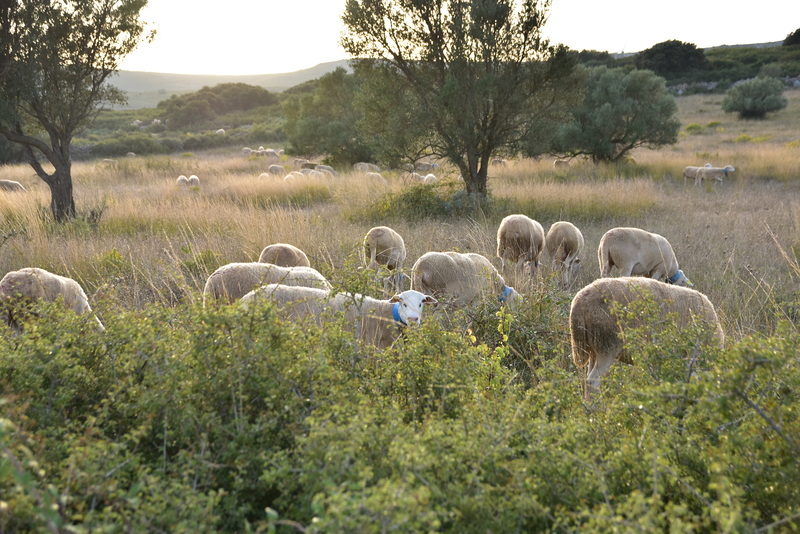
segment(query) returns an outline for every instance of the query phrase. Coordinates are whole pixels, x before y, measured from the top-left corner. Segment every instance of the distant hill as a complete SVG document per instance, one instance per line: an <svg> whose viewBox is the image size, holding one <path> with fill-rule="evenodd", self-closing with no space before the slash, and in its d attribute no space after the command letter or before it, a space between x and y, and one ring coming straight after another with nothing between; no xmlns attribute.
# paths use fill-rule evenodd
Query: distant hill
<svg viewBox="0 0 800 534"><path fill-rule="evenodd" d="M119 109L134 109L146 107L155 107L157 103L168 98L172 95L195 91L205 86L213 86L224 83L244 83L263 87L270 91L279 92L307 81L315 79L342 66L349 70L348 59L332 62L322 63L310 68L287 73L252 75L193 75L130 71L121 71L109 80L111 84L127 92L129 101L127 106L115 107Z"/></svg>

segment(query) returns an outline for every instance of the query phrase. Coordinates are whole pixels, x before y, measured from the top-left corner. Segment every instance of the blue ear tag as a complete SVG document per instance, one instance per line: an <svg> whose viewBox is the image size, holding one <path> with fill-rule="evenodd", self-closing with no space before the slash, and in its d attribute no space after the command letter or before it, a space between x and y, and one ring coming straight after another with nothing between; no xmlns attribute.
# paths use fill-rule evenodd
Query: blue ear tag
<svg viewBox="0 0 800 534"><path fill-rule="evenodd" d="M510 286L505 286L504 290L502 294L499 298L499 301L504 303L505 302L506 302L508 298L511 294L513 290Z"/></svg>
<svg viewBox="0 0 800 534"><path fill-rule="evenodd" d="M404 325L408 325L402 319L399 313L400 302L396 302L392 308L393 319L397 322L398 322Z"/></svg>
<svg viewBox="0 0 800 534"><path fill-rule="evenodd" d="M673 284L677 282L681 277L683 274L681 270L678 270L676 274L673 277L669 278L669 282Z"/></svg>

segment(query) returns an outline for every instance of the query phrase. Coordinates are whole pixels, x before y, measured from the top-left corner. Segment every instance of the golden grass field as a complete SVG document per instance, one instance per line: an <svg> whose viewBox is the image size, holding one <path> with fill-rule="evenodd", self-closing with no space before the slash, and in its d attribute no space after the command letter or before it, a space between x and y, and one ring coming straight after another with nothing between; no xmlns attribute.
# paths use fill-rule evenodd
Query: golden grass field
<svg viewBox="0 0 800 534"><path fill-rule="evenodd" d="M73 164L76 203L80 213L102 209L98 224L81 221L58 228L41 215L49 206L49 190L27 165L2 166L0 178L21 181L28 193L0 193L0 273L32 265L75 278L85 287L99 316L105 307L140 308L150 304L169 305L198 299L207 274L218 265L238 261L256 261L263 246L284 241L304 249L314 266L334 280L355 262L362 237L372 225L387 224L403 235L408 251L407 268L426 250L477 251L500 263L494 256L496 227L502 217L513 212L525 213L547 228L557 220L570 220L582 230L587 244L582 254L583 270L572 292L600 276L595 252L602 233L615 226L635 226L664 235L671 242L684 273L716 304L728 337L735 340L752 333L773 331L779 319L800 305L798 260L794 253L800 253L800 91L786 91L789 107L763 121L742 121L720 110L721 95L697 95L678 98L681 138L676 145L659 150L640 149L634 153L637 163L600 167L577 161L567 170L554 170L550 160L514 160L490 171L489 188L496 208L469 218L369 220L362 213L389 192L399 193L410 185L399 173L384 172L388 185L365 183L363 176L342 169L336 179L286 183L280 179L258 178L270 163L263 159L247 159L236 150L120 159L116 163L82 162ZM681 178L683 166L708 163L737 169L726 182L695 187ZM542 278L535 284L517 281L518 290L533 296L558 291L546 258ZM180 174L197 174L201 187L183 191L174 184ZM444 182L455 181L457 174L443 167ZM282 162L290 170L292 157Z"/></svg>

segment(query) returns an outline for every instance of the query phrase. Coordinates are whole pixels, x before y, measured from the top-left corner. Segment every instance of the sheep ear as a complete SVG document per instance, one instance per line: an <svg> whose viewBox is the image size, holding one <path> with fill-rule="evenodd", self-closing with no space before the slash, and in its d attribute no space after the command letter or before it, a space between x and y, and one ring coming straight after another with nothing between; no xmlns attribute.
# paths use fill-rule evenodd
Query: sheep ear
<svg viewBox="0 0 800 534"><path fill-rule="evenodd" d="M394 303L398 302L402 302L402 300L400 296L398 295L393 295L395 296L391 297L390 302Z"/></svg>
<svg viewBox="0 0 800 534"><path fill-rule="evenodd" d="M438 300L431 296L427 295L426 295L422 302L425 304L438 305Z"/></svg>

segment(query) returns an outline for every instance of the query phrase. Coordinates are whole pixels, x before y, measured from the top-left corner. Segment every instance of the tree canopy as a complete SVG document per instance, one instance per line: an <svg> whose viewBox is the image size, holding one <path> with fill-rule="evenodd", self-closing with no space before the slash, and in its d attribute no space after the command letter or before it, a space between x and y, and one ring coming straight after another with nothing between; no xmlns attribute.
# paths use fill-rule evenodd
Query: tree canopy
<svg viewBox="0 0 800 534"><path fill-rule="evenodd" d="M782 46L791 46L800 44L800 27L798 29L791 33L787 35L782 44Z"/></svg>
<svg viewBox="0 0 800 534"><path fill-rule="evenodd" d="M23 145L29 162L39 177L49 186L51 193L51 210L56 220L62 221L74 217L70 150L72 138L90 124L103 104L124 102L124 94L104 82L117 70L119 62L148 36L140 14L147 0L56 0L49 2L34 0L5 1L1 14L4 20L0 35L0 134L10 141ZM48 172L40 162L40 156L53 165L53 172Z"/></svg>
<svg viewBox="0 0 800 534"><path fill-rule="evenodd" d="M740 119L764 119L767 113L777 111L787 106L787 99L783 96L784 84L781 80L773 77L763 77L745 81L736 85L727 91L722 103L722 109L727 112L737 112Z"/></svg>
<svg viewBox="0 0 800 534"><path fill-rule="evenodd" d="M693 44L675 40L669 40L655 45L637 54L635 62L637 68L651 70L660 76L667 78L671 78L686 72L694 70L704 70L708 68L708 62L703 51Z"/></svg>
<svg viewBox="0 0 800 534"><path fill-rule="evenodd" d="M564 117L571 97L576 94L575 59L562 47L552 46L541 34L550 0L494 0L429 2L393 0L347 0L343 18L346 30L341 42L347 52L381 76L384 90L392 86L404 105L414 107L413 117L419 122L404 125L419 132L418 141L427 144L414 151L446 158L459 168L469 194L487 195L487 172L491 156L498 152L515 152L533 135L543 131L542 124Z"/></svg>
<svg viewBox="0 0 800 534"><path fill-rule="evenodd" d="M609 69L605 67L598 67L590 70L587 90L582 103L573 109L573 120L560 128L554 144L554 151L571 155L589 155L593 161L617 161L632 149L644 146L655 147L676 143L680 124L676 117L677 105L674 98L668 93L664 79L647 70L635 70L627 72L621 69Z"/></svg>

